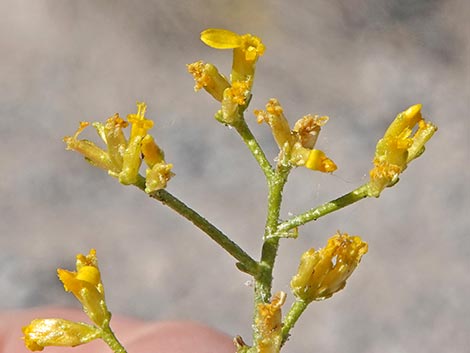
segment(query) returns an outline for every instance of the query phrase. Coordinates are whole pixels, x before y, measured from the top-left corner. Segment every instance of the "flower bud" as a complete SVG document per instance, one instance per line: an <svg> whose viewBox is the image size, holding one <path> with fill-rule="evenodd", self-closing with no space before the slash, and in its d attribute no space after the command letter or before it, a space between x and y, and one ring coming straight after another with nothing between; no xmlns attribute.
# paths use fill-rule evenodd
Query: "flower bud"
<svg viewBox="0 0 470 353"><path fill-rule="evenodd" d="M68 320L52 318L50 319L35 319L27 326L23 327L24 341L26 347L32 351L42 351L47 346L63 346L74 347L91 341L101 336L101 330L93 326L84 323L74 322Z"/></svg>

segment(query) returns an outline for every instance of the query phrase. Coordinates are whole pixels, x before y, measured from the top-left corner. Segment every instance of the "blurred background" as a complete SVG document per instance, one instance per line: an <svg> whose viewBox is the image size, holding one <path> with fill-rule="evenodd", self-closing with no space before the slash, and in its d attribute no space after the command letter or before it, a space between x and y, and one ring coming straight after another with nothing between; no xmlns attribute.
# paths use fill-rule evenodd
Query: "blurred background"
<svg viewBox="0 0 470 353"><path fill-rule="evenodd" d="M135 111L136 100L148 102L148 117L157 121L152 132L177 173L167 189L215 223L258 259L265 216L266 186L261 172L236 133L212 119L218 105L206 92L193 93L193 80L184 65L200 59L216 64L222 72L229 74L232 52L210 49L198 40L200 31L213 26L261 36L267 49L258 66L250 110L263 108L268 98L278 97L291 123L307 113L331 116L317 143L340 167L332 176L301 169L293 171L285 191L283 217L300 212L348 192L366 181L376 143L397 113L420 101L424 116L438 125L439 131L428 144L426 153L410 165L395 188L385 190L380 198L365 200L302 228L298 240L283 239L275 273L274 290L286 290L303 251L311 247L322 247L337 230L360 235L369 243L369 251L343 291L326 301L312 304L297 325L285 350L292 353L315 352L466 352L470 344L470 293L469 180L470 2L463 0L236 1L218 0L164 1L48 1L4 0L0 2L0 80L0 310L47 305L78 306L71 294L65 294L55 272L57 267L73 269L75 254L97 248L110 310L151 320L191 319L202 321L232 335L240 334L250 342L252 290L246 275L236 270L233 260L195 227L137 189L123 186L104 172L88 165L78 154L65 151L62 136L73 134L80 120L102 121L116 112L124 116ZM272 161L277 149L267 126L257 126L254 116L248 113L247 120ZM86 138L97 140L91 128Z"/></svg>

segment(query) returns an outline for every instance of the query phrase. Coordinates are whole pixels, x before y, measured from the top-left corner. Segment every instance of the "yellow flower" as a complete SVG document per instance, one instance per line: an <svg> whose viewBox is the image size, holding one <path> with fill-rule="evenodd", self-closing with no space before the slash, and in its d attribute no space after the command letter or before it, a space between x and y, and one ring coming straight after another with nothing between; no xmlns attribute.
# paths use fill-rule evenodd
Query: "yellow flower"
<svg viewBox="0 0 470 353"><path fill-rule="evenodd" d="M136 114L129 114L127 118L132 125L131 132L128 144L123 154L123 162L122 169L118 175L120 183L127 185L135 184L137 181L142 160L141 157L141 145L142 141L147 134L148 129L153 128L153 121L146 119L145 114L147 106L142 102L137 102L138 110Z"/></svg>
<svg viewBox="0 0 470 353"><path fill-rule="evenodd" d="M273 297L270 303L266 303L258 304L257 309L257 314L255 322L255 326L258 333L257 337L259 337L255 345L259 348L258 353L278 353L282 343L282 317L281 308L286 299L286 294L283 292L278 292Z"/></svg>
<svg viewBox="0 0 470 353"><path fill-rule="evenodd" d="M88 125L89 127L89 122L80 122L79 127L76 132L73 136L67 136L62 139L66 144L66 150L73 150L82 154L89 163L97 167L113 172L117 172L118 170L116 165L114 165L108 153L94 144L93 142L86 140L78 140L79 135Z"/></svg>
<svg viewBox="0 0 470 353"><path fill-rule="evenodd" d="M67 346L72 347L89 342L97 338L101 337L101 330L93 326L83 323L73 322L68 320L52 318L53 319L35 319L27 326L23 327L24 341L26 347L32 351L42 351L47 346Z"/></svg>
<svg viewBox="0 0 470 353"><path fill-rule="evenodd" d="M213 48L220 49L233 49L233 58L231 78L231 82L242 81L246 81L250 83L250 89L253 81L256 63L257 59L264 54L265 47L259 38L250 34L240 35L231 31L223 29L212 29L214 28L205 30L201 34L201 40L207 45Z"/></svg>
<svg viewBox="0 0 470 353"><path fill-rule="evenodd" d="M216 113L215 117L218 121L229 125L233 125L243 117L242 111L246 109L247 103L251 94L250 94L248 82L244 81L240 81L238 82L234 82L231 87L226 88L223 93L223 98L221 103L221 109Z"/></svg>
<svg viewBox="0 0 470 353"><path fill-rule="evenodd" d="M323 300L328 298L338 291L344 288L346 281L358 265L363 255L367 252L368 248L367 243L363 242L359 236L350 236L346 233L342 234L338 233L329 239L326 247L316 251L312 248L302 255L297 274L292 278L291 285L291 289L296 297L308 303L314 300Z"/></svg>
<svg viewBox="0 0 470 353"><path fill-rule="evenodd" d="M119 117L119 114L116 114L107 120L104 126L103 131L105 138L105 142L107 146L109 156L111 160L118 170L122 170L123 157L123 153L127 146L127 141L124 134L123 130L128 126L128 122Z"/></svg>
<svg viewBox="0 0 470 353"><path fill-rule="evenodd" d="M147 194L157 190L165 188L170 178L175 174L171 172L173 166L172 164L158 163L151 167L146 170L146 186L145 190Z"/></svg>
<svg viewBox="0 0 470 353"><path fill-rule="evenodd" d="M224 90L231 86L223 75L221 75L215 66L209 63L204 63L201 61L197 61L197 62L187 65L188 72L192 74L194 78L195 82L194 90L197 91L203 88L210 94L218 101L221 102L223 97Z"/></svg>
<svg viewBox="0 0 470 353"><path fill-rule="evenodd" d="M280 149L283 150L286 144L291 147L295 144L295 139L291 131L288 121L284 114L283 109L278 100L274 98L271 98L266 105L266 110L255 110L254 113L257 118L257 122L260 124L266 122L271 128L273 136Z"/></svg>
<svg viewBox="0 0 470 353"><path fill-rule="evenodd" d="M292 131L283 112L283 108L277 99L271 98L267 104L265 111L255 109L254 113L257 117L258 123L266 122L271 128L273 136L281 151L281 154L285 154L289 155L289 160L292 165L297 166L304 166L309 169L329 173L335 171L337 168L336 164L321 150L314 149L318 135L323 125L328 121L328 117L307 115L297 121Z"/></svg>
<svg viewBox="0 0 470 353"><path fill-rule="evenodd" d="M370 172L370 181L368 185L369 191L369 196L373 196L378 197L383 189L394 184L399 181L399 176L407 167L409 162L418 157L424 152L425 144L433 135L438 128L431 123L424 120L421 114L422 104L417 104L398 114L385 133L383 138L377 142L375 156L373 161L374 167ZM413 129L417 129L414 134Z"/></svg>
<svg viewBox="0 0 470 353"><path fill-rule="evenodd" d="M323 126L329 121L329 117L325 116L321 116L317 115L313 116L309 114L303 117L296 122L293 129L293 132L298 135L300 142L303 147L312 149L314 148L319 134L322 126Z"/></svg>
<svg viewBox="0 0 470 353"><path fill-rule="evenodd" d="M128 121L132 124L131 130L131 134L129 140L132 140L133 138L142 137L142 138L146 135L148 130L152 128L154 124L152 120L146 119L145 114L147 109L147 105L143 102L137 102L137 106L138 110L136 114L129 114L127 117Z"/></svg>
<svg viewBox="0 0 470 353"><path fill-rule="evenodd" d="M73 293L77 299L81 302L84 311L97 326L102 327L109 322L111 315L107 309L105 301L104 290L97 262L96 251L92 248L88 255L77 254L76 271L70 271L62 269L57 270L59 278L64 285L64 289Z"/></svg>
<svg viewBox="0 0 470 353"><path fill-rule="evenodd" d="M106 150L100 148L90 141L78 139L79 134L90 124L87 122L81 122L78 131L72 136L67 136L63 139L66 144L67 150L74 150L84 155L85 159L93 165L101 168L107 170L109 174L119 179L121 183L126 185L135 184L140 180L139 171L143 158L151 170L157 163L162 165L155 169L159 170L171 168L171 164L166 164L164 160L163 152L155 143L153 138L146 132L154 126L153 121L145 117L146 108L146 104L142 102L137 102L137 113L128 115L126 122L116 114L111 117L104 123L96 122L92 124L95 129L107 148ZM123 130L131 123L131 130L129 140L126 139ZM165 176L167 182L173 174L168 171ZM152 189L156 187L155 180L148 181L154 185ZM159 182L158 187L160 188L167 183Z"/></svg>

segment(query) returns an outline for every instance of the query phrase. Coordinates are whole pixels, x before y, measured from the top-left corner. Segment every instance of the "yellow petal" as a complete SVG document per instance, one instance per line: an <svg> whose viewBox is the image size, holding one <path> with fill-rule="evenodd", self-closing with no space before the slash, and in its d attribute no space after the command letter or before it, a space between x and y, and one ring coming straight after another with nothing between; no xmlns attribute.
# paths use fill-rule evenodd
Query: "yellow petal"
<svg viewBox="0 0 470 353"><path fill-rule="evenodd" d="M203 31L200 36L201 40L207 45L213 48L218 49L231 49L236 48L240 46L242 42L242 37L238 34L228 30L211 28Z"/></svg>
<svg viewBox="0 0 470 353"><path fill-rule="evenodd" d="M315 149L313 149L310 153L307 161L304 166L310 169L319 171L327 173L333 173L337 168L336 164L332 160L327 157L323 151Z"/></svg>
<svg viewBox="0 0 470 353"><path fill-rule="evenodd" d="M83 266L78 272L75 280L79 280L84 281L93 285L96 286L101 282L100 273L98 269L98 268L91 266Z"/></svg>
<svg viewBox="0 0 470 353"><path fill-rule="evenodd" d="M141 150L144 160L151 169L155 164L160 163L164 161L164 153L155 142L152 136L146 135L142 141Z"/></svg>

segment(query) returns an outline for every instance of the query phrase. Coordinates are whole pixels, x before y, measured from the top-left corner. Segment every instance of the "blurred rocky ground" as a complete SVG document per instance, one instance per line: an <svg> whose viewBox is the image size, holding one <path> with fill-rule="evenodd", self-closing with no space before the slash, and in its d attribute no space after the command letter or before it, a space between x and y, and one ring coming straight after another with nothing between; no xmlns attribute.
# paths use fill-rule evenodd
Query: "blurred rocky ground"
<svg viewBox="0 0 470 353"><path fill-rule="evenodd" d="M358 353L393 352L464 352L470 345L470 305L469 169L470 3L464 0L420 1L353 0L235 1L220 0L162 1L50 1L4 0L0 2L0 116L0 309L10 309L52 304L77 306L71 295L64 293L55 273L57 267L73 268L75 254L97 248L111 310L155 320L192 318L250 339L252 290L246 283L249 278L235 269L233 260L190 224L134 188L123 186L100 170L89 167L77 154L65 151L61 138L74 132L80 120L103 120L117 111L124 116L135 111L135 102L142 99L149 105L148 116L157 121L152 131L177 173L167 189L206 216L258 258L265 213L266 188L262 174L236 134L212 119L218 105L204 92L193 93L193 79L186 73L185 64L200 59L215 63L225 74L229 72L231 53L208 48L198 40L200 31L211 26L261 36L267 48L259 63L250 110L263 108L268 98L278 97L292 123L306 113L330 115L330 120L322 132L318 144L340 167L332 176L299 169L292 174L285 192L284 218L347 192L366 181L376 142L396 114L414 103L422 102L424 115L440 128L423 156L409 166L398 184L377 199L366 200L302 228L298 240L283 240L274 282L275 290L286 290L301 253L310 247L321 247L336 230L361 235L369 244L369 251L343 291L327 301L312 305L294 330L286 352ZM271 160L277 152L267 126L258 126L250 113L246 117Z"/></svg>

